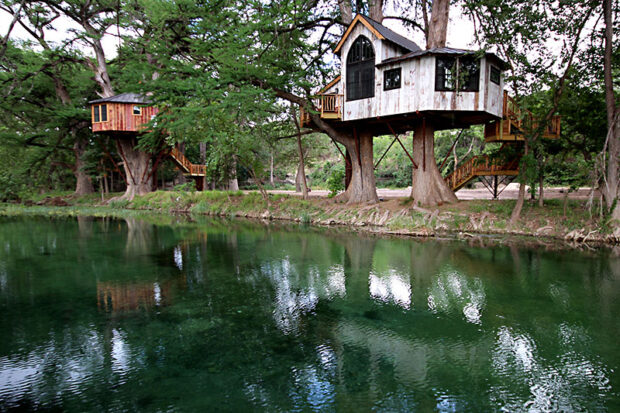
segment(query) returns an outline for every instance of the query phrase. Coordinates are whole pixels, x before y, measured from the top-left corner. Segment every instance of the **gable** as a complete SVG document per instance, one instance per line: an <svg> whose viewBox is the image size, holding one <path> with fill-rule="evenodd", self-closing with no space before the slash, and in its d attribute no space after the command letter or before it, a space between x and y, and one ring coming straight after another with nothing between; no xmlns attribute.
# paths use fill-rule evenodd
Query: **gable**
<svg viewBox="0 0 620 413"><path fill-rule="evenodd" d="M366 16L359 14L357 14L341 38L334 50L335 54L340 55L342 48L346 41L352 34L355 27L359 24L363 25L375 38L389 43L408 52L414 52L422 49L414 42L396 33L390 29L375 21Z"/></svg>

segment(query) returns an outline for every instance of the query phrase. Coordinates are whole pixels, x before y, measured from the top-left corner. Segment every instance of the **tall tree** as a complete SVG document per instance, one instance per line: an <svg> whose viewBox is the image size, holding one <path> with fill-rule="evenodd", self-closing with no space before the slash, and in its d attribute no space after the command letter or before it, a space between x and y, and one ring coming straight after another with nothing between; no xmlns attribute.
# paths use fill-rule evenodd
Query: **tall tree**
<svg viewBox="0 0 620 413"><path fill-rule="evenodd" d="M53 81L57 97L65 107L75 107L67 83L67 78L63 76L61 72L68 62L84 62L88 60L70 49L66 50L62 45L51 44L46 38L49 31L55 30L54 25L61 15L43 4L36 2L26 2L15 3L7 2L0 5L0 9L13 15L12 23L18 23L38 44L46 52L40 56L46 56L45 67L42 71ZM94 192L91 179L85 169L86 150L90 136L86 131L89 126L89 122L83 118L71 123L68 132L68 139L73 148L75 163L70 167L76 178L75 194L81 195ZM77 104L82 105L83 101Z"/></svg>
<svg viewBox="0 0 620 413"><path fill-rule="evenodd" d="M612 217L616 222L616 226L620 228L620 206L618 203L620 188L619 163L620 159L620 112L614 90L612 61L613 53L613 41L614 25L611 0L603 0L603 12L605 28L604 31L604 83L608 131L607 138L608 156L606 174L603 191L607 207L610 212Z"/></svg>
<svg viewBox="0 0 620 413"><path fill-rule="evenodd" d="M521 97L529 95L541 89L551 88L549 104L533 112L538 121L531 124L524 134L525 142L519 177L520 185L519 194L509 222L514 226L518 221L524 204L526 183L535 163L531 147L537 143L557 109L569 75L584 36L586 26L599 3L590 0L552 3L540 0L533 3L524 3L517 0L490 0L474 1L465 1L467 12L476 23L478 40L484 47L495 46L502 57L511 64L511 72L507 80L518 101L522 101ZM559 39L564 43L558 54L558 48L550 43L548 39Z"/></svg>

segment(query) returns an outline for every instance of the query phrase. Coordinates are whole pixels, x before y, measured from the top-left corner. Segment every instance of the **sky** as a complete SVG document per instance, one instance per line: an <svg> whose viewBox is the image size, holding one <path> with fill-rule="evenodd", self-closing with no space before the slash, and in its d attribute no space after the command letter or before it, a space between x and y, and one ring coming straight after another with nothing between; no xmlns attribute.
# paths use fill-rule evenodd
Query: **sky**
<svg viewBox="0 0 620 413"><path fill-rule="evenodd" d="M454 6L448 29L447 44L452 47L468 49L475 48L474 44L474 28L472 22L461 15L458 9ZM63 40L69 37L68 32L71 29L79 29L79 26L67 18L59 18L55 23L56 31L48 31L46 39L51 42L58 44L62 44ZM398 20L389 19L382 22L385 26L404 36L413 40L422 47L426 44L422 34L418 30L414 33L409 32ZM111 27L107 35L102 40L107 59L114 58L117 53L118 39L116 35L116 27ZM4 37L6 34L12 17L4 11L0 11L0 35ZM17 24L11 34L11 38L27 39L31 39L30 35L22 28ZM84 47L84 52L92 55L90 48ZM395 11L386 10L386 15L394 15Z"/></svg>

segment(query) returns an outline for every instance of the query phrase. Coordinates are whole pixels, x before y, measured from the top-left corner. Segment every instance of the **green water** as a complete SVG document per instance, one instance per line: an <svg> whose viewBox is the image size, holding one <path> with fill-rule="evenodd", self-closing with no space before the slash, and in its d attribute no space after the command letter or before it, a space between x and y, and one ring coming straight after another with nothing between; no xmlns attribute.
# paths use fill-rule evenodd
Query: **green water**
<svg viewBox="0 0 620 413"><path fill-rule="evenodd" d="M620 351L620 261L609 250L586 253L529 248L472 246L467 243L389 239L284 226L278 228L233 221L209 221L171 226L157 226L137 220L35 218L0 218L0 410L121 411L523 411L620 411Z"/></svg>

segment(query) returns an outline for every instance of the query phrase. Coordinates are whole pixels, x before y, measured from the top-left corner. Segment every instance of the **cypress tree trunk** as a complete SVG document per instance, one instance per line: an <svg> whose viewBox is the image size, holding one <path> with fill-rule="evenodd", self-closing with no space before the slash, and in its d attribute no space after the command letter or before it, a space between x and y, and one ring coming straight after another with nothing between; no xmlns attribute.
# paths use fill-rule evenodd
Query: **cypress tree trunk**
<svg viewBox="0 0 620 413"><path fill-rule="evenodd" d="M434 134L435 128L432 123L427 123L426 125L422 124L416 127L413 138L413 158L418 167L412 169L412 186L411 197L415 203L426 206L432 206L450 203L457 202L457 198L441 175L437 166L434 155Z"/></svg>
<svg viewBox="0 0 620 413"><path fill-rule="evenodd" d="M238 191L239 189L238 181L237 176L237 156L233 154L233 163L230 172L230 178L228 181L227 190L232 191Z"/></svg>
<svg viewBox="0 0 620 413"><path fill-rule="evenodd" d="M137 141L135 136L130 138L122 138L116 139L119 152L123 161L123 165L127 181L127 189L121 199L133 200L136 195L143 195L152 191L152 187L149 175L150 154L136 149Z"/></svg>
<svg viewBox="0 0 620 413"><path fill-rule="evenodd" d="M77 195L82 195L94 193L94 189L91 178L85 171L85 164L84 160L87 142L79 137L75 137L76 134L74 130L71 135L74 135L74 141L73 150L75 158L75 163L74 174L76 178L76 188L74 193Z"/></svg>
<svg viewBox="0 0 620 413"><path fill-rule="evenodd" d="M376 185L374 173L373 152L373 136L371 132L362 132L359 136L359 142L352 136L342 134L338 137L340 142L344 144L351 158L351 180L348 186L344 192L336 197L336 201L351 203L374 203L378 202L378 197L376 191Z"/></svg>

